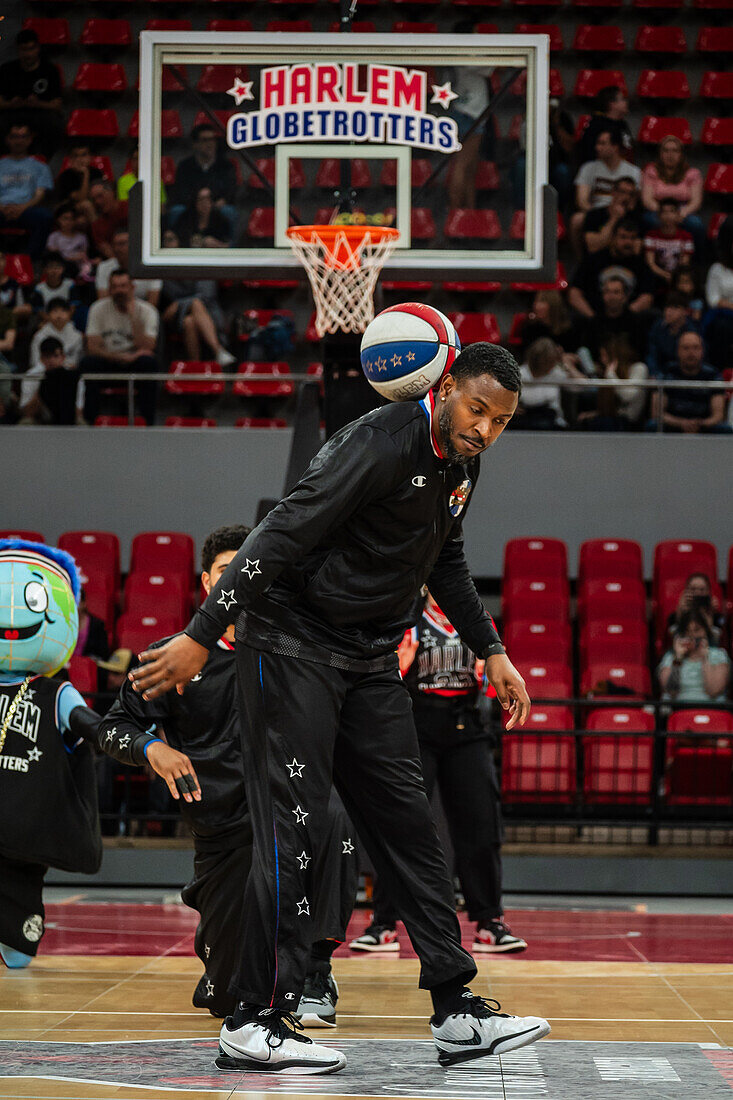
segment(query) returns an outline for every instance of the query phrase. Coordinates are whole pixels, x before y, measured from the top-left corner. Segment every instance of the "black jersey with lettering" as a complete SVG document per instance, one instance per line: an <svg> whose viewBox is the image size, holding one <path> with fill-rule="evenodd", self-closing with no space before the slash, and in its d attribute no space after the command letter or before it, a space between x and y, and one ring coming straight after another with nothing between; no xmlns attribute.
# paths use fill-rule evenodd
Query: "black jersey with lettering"
<svg viewBox="0 0 733 1100"><path fill-rule="evenodd" d="M144 749L162 727L169 745L190 756L202 790L202 802L180 802L180 808L199 849L236 846L251 835L243 775L233 646L223 637L212 650L202 671L187 684L182 695L173 690L154 700L145 700L125 681L114 704L99 727L98 741L104 752L125 763L140 765L146 763ZM169 639L164 639L149 648L156 648Z"/></svg>
<svg viewBox="0 0 733 1100"><path fill-rule="evenodd" d="M404 682L412 694L418 697L437 696L448 697L477 695L479 686L476 677L476 656L462 641L454 627L444 619L433 613L430 608L425 608L422 617L411 632L413 639L419 643L412 665L405 675Z"/></svg>

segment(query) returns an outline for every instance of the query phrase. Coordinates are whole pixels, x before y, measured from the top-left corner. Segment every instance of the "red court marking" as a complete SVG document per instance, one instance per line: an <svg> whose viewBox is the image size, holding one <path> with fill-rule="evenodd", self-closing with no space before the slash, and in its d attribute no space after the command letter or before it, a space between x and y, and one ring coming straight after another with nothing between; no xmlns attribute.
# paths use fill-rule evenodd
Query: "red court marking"
<svg viewBox="0 0 733 1100"><path fill-rule="evenodd" d="M719 1072L725 1081L733 1087L733 1051L706 1051L703 1052L705 1056Z"/></svg>
<svg viewBox="0 0 733 1100"><path fill-rule="evenodd" d="M617 911L592 911L520 910L507 912L506 919L514 932L526 938L530 947L520 957L537 960L619 961L733 963L733 915L704 916L704 935L700 935L700 919L686 915L662 915ZM197 914L181 905L105 904L59 903L47 905L47 932L40 946L40 954L176 956L192 956ZM361 933L371 917L369 911L357 910L350 921L347 943ZM463 913L460 917L464 947L471 948L474 928ZM416 957L400 924L401 958ZM336 953L336 957L359 957L344 944Z"/></svg>

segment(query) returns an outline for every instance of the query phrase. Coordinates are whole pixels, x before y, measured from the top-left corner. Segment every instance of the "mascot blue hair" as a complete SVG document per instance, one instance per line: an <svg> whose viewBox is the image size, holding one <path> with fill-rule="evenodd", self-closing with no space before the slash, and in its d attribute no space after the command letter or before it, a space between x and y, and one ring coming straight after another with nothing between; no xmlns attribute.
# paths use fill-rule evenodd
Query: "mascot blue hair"
<svg viewBox="0 0 733 1100"><path fill-rule="evenodd" d="M70 683L54 677L74 651L78 634L79 576L73 558L59 549L19 539L0 539L0 958L11 968L29 964L44 933L43 881L48 867L93 873L101 863L101 837L98 823L94 761L87 741L95 741L99 718Z"/></svg>

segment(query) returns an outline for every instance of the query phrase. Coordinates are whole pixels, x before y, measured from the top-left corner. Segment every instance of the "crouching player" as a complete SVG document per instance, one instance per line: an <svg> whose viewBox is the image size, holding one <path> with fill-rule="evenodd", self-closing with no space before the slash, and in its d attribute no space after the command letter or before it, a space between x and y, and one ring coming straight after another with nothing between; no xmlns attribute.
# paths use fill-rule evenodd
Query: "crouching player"
<svg viewBox="0 0 733 1100"><path fill-rule="evenodd" d="M182 796L181 811L191 831L195 848L193 879L182 891L182 900L200 914L194 947L206 970L193 993L193 1006L206 1008L216 1017L233 1014L237 998L227 990L238 958L243 897L252 860L252 831L246 799L240 743L234 650L234 628L232 624L212 651L203 669L179 694L173 692L147 702L126 679L114 704L99 728L98 747L125 764L150 765L166 782L174 798ZM319 853L313 853L315 880L324 884L314 904L314 940L308 977L295 1016L309 1026L334 1026L338 991L331 974L330 955L342 941L355 900L358 868L351 827L338 797L333 793L329 807L329 835ZM245 526L227 526L217 529L206 538L202 554L202 582L208 594L250 532Z"/></svg>

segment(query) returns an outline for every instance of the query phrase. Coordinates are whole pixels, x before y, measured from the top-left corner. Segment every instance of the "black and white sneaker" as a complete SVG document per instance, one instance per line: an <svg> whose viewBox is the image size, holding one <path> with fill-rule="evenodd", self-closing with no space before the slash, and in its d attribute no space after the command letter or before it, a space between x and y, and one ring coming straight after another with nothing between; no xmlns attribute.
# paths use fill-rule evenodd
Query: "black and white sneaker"
<svg viewBox="0 0 733 1100"><path fill-rule="evenodd" d="M294 1074L308 1075L327 1074L341 1070L346 1064L346 1058L340 1051L313 1043L311 1039L299 1033L303 1026L289 1013L251 1006L226 1019L220 1032L219 1049L216 1065L222 1070L268 1072L287 1071Z"/></svg>
<svg viewBox="0 0 733 1100"><path fill-rule="evenodd" d="M301 999L297 1009L292 1015L305 1027L336 1027L336 1005L338 998L338 987L330 971L316 971L306 976Z"/></svg>
<svg viewBox="0 0 733 1100"><path fill-rule="evenodd" d="M400 952L400 946L395 926L372 924L367 927L362 935L350 942L349 946L352 951L375 952Z"/></svg>
<svg viewBox="0 0 733 1100"><path fill-rule="evenodd" d="M527 942L523 939L513 934L506 924L501 920L488 921L483 925L477 927L472 950L476 953L514 953L526 950Z"/></svg>
<svg viewBox="0 0 733 1100"><path fill-rule="evenodd" d="M521 1017L501 1013L499 1002L486 1000L467 991L463 995L465 1007L440 1019L434 1016L430 1021L431 1029L439 1054L438 1061L443 1067L489 1055L501 1055L529 1044L549 1034L551 1028L546 1020L535 1016Z"/></svg>

